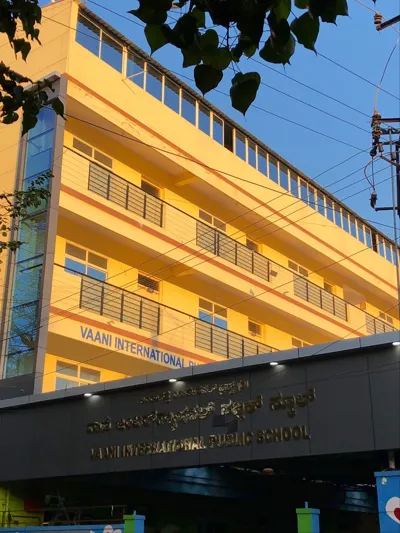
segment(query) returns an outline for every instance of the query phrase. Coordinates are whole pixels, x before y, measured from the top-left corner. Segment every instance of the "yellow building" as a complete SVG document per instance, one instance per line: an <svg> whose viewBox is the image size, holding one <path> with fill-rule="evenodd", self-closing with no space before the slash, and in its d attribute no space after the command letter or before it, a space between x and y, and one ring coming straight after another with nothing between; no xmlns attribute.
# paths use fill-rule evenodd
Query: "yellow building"
<svg viewBox="0 0 400 533"><path fill-rule="evenodd" d="M52 168L51 197L20 224L18 239L25 242L16 255L11 254L2 265L2 279L5 287L2 318L1 397L24 393L46 391L287 349L384 332L398 327L394 243L167 71L77 0L62 0L44 8L41 35L42 46L34 45L27 62L16 60L8 46L2 45L3 60L32 79L47 77L65 104L66 121L47 109L42 110L37 126L21 141L19 124L0 127L0 140L4 164L3 183L8 190L28 184L36 174Z"/></svg>

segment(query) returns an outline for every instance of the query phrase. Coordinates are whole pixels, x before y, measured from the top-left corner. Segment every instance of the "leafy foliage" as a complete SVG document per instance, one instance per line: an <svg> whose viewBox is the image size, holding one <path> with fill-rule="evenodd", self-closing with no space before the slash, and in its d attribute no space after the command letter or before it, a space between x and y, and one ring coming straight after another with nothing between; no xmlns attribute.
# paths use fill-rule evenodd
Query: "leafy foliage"
<svg viewBox="0 0 400 533"><path fill-rule="evenodd" d="M291 62L297 43L314 52L320 28L320 21L335 24L338 16L346 16L348 12L347 0L285 0L139 0L139 8L129 12L146 24L145 34L152 53L168 43L181 50L183 58L183 67L195 66L195 83L203 94L218 86L229 66L233 71L231 94L232 106L244 113L255 99L261 79L257 72L240 73L239 64L242 59L251 57L258 51L260 57L267 62L284 65ZM173 23L166 23L169 16Z"/></svg>
<svg viewBox="0 0 400 533"><path fill-rule="evenodd" d="M49 104L49 98L47 88L51 89L51 84L46 81L41 81L34 84L32 80L12 70L2 62L0 62L0 122L4 124L11 124L19 119L19 110L22 114L22 135L35 126L40 108ZM0 0L0 33L6 34L10 44L16 55L20 54L25 62L31 49L31 41L37 41L40 45L38 24L40 24L42 15L38 0ZM58 98L54 98L50 103L57 114L63 116L63 104ZM26 90L26 84L31 84L30 88ZM25 37L20 37L21 32Z"/></svg>
<svg viewBox="0 0 400 533"><path fill-rule="evenodd" d="M27 216L32 208L37 208L42 204L43 200L47 200L50 195L47 184L48 180L52 178L52 172L47 172L40 175L33 180L27 189L21 191L17 190L9 193L0 193L0 231L1 235L0 242L0 254L7 249L15 252L23 242L16 240L8 240L9 234L12 228L17 229L18 220L20 220Z"/></svg>

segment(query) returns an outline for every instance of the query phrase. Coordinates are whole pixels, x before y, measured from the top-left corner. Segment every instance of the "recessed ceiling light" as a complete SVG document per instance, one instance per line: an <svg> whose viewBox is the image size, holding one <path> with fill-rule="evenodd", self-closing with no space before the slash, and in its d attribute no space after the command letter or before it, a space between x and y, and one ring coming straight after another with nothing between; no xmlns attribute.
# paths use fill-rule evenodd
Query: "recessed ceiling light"
<svg viewBox="0 0 400 533"><path fill-rule="evenodd" d="M91 397L92 395L93 394L89 392L85 392L87 393L84 393L84 397Z"/></svg>
<svg viewBox="0 0 400 533"><path fill-rule="evenodd" d="M391 344L394 346L400 346L400 341L395 341Z"/></svg>
<svg viewBox="0 0 400 533"><path fill-rule="evenodd" d="M177 382L177 379L173 378L170 378L169 381L170 383L174 383Z"/></svg>
<svg viewBox="0 0 400 533"><path fill-rule="evenodd" d="M278 364L278 362L270 362L270 366L277 366Z"/></svg>

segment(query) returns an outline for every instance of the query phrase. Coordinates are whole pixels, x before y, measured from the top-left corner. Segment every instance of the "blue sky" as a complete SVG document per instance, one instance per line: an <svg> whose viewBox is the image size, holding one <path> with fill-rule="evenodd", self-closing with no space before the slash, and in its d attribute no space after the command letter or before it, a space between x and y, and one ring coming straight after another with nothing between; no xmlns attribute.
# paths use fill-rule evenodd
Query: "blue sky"
<svg viewBox="0 0 400 533"><path fill-rule="evenodd" d="M361 149L369 149L371 145L370 122L376 95L376 88L355 76L354 72L376 84L380 81L385 64L400 35L390 28L378 33L373 23L373 12L353 0L348 0L350 17L339 17L337 26L322 24L316 50L345 67L349 72L333 64L325 58L298 46L291 65L286 67L270 65L277 72L246 59L240 63L243 72L257 70L261 75L263 82L277 89L277 91L261 85L255 104L269 111L346 142ZM231 108L229 98L214 91L206 95L209 100L312 178L329 168L355 154L357 150L314 133L257 109L250 109L245 117ZM336 181L367 164L370 157L368 151L324 175L316 180L367 219L376 222L379 229L393 237L392 229L378 224L383 223L392 227L392 213L375 213L369 206L369 190L355 194L369 186L362 170L335 186ZM109 12L87 0L87 6L142 48L149 52L142 28ZM169 46L156 52L153 57L175 73L193 78L193 68L183 69L179 51ZM386 72L382 87L400 98L400 46L397 46ZM400 116L400 100L392 97L381 90L377 98L377 108L382 116ZM391 205L390 168L376 175L376 183L387 180L377 187L379 205ZM136 7L136 0L119 0L111 3L107 0L96 0L96 3L126 16L127 11ZM385 2L378 0L376 9L381 9L384 17L390 18L400 13L400 1ZM296 79L368 115L364 116L292 81L286 75ZM311 108L278 92L284 92L368 131L363 131ZM228 70L220 87L224 93L228 93L232 71ZM387 163L378 162L375 166L375 171L388 166ZM363 0L366 6L374 7L372 0ZM182 79L191 86L195 83Z"/></svg>

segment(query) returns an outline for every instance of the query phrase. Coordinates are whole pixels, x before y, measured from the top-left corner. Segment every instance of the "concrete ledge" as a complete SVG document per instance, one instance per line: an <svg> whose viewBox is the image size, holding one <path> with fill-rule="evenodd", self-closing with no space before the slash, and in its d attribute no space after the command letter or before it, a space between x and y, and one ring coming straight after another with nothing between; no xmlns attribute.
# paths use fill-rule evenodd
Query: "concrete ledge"
<svg viewBox="0 0 400 533"><path fill-rule="evenodd" d="M198 376L207 374L215 372L223 372L228 370L239 369L243 367L243 358L235 358L224 361L195 366L193 368L193 376Z"/></svg>

